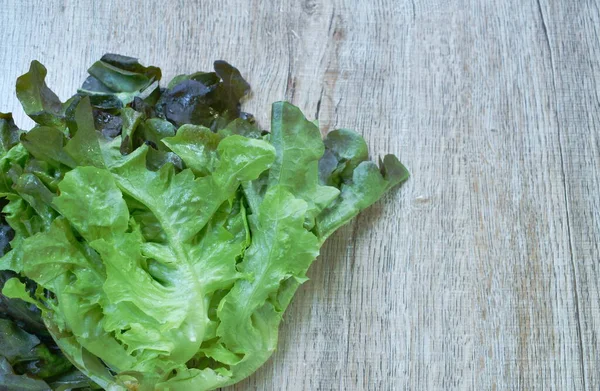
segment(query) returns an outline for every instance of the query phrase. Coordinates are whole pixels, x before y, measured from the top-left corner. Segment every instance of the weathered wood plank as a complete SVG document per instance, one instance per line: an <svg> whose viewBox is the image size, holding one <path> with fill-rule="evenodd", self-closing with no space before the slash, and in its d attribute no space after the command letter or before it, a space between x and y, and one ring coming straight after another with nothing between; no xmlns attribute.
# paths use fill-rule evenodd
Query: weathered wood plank
<svg viewBox="0 0 600 391"><path fill-rule="evenodd" d="M138 2L131 0L94 2L26 0L0 7L0 111L15 111L18 123L29 126L14 95L14 79L26 71L30 60L37 58L49 68L49 84L65 99L84 79L85 68L107 51L137 56L145 63L162 67L167 80L176 74L209 68L214 59L224 58L240 68L255 90L246 106L266 128L272 101L287 99L320 120L323 132L339 127L355 128L366 136L373 156L389 152L398 154L414 175L403 189L392 193L330 239L285 318L279 352L254 376L232 389L283 390L596 389L600 386L598 343L600 324L600 277L599 273L600 199L598 193L600 161L598 91L600 50L598 6L593 0L569 2L501 0L447 2L442 0L261 2L215 1Z"/></svg>
<svg viewBox="0 0 600 391"><path fill-rule="evenodd" d="M536 2L509 1L483 7L475 22L477 26L475 48L476 54L470 67L473 78L473 140L471 152L473 220L477 222L475 256L479 278L475 304L480 312L476 325L477 337L475 358L478 365L476 382L484 388L495 387L502 389L583 389L577 323L576 302L570 258L568 220L564 198L564 177L562 169L560 137L558 132L556 95L553 86L550 55L545 44L544 26ZM518 9L518 17L514 17L514 9Z"/></svg>
<svg viewBox="0 0 600 391"><path fill-rule="evenodd" d="M600 143L599 135L600 123L600 87L597 83L600 79L600 45L598 29L600 25L600 11L598 3L593 1L559 3L539 0L539 10L544 22L544 31L552 68L553 85L557 101L557 120L561 149L562 170L564 175L564 195L567 211L570 255L569 264L572 274L572 281L575 298L576 326L579 345L577 351L582 365L580 369L584 389L600 389L600 354L598 337L600 330L600 251L599 247L600 235Z"/></svg>

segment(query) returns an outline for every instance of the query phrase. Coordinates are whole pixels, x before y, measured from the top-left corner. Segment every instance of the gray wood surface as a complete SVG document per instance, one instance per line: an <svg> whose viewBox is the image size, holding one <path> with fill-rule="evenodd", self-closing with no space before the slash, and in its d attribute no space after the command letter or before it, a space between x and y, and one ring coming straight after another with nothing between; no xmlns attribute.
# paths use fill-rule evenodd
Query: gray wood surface
<svg viewBox="0 0 600 391"><path fill-rule="evenodd" d="M600 386L599 334L600 330L600 85L600 9L595 0L523 0L235 1L7 0L0 3L0 111L14 111L21 126L28 126L14 93L14 81L36 58L49 68L49 84L64 99L82 82L87 67L107 51L137 56L146 64L161 66L167 79L177 74L209 69L213 59L226 59L238 67L253 86L254 94L245 107L266 126L271 102L286 98L320 121L324 133L336 127L355 128L366 136L373 156L395 152L414 174L403 188L392 192L328 241L285 318L278 352L262 369L234 390L598 390Z"/></svg>

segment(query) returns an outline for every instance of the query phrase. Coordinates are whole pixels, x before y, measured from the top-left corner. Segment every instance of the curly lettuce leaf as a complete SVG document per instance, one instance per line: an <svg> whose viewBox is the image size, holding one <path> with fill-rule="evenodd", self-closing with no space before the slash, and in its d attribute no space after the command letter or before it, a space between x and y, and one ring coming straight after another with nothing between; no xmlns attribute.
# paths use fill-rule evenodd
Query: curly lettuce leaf
<svg viewBox="0 0 600 391"><path fill-rule="evenodd" d="M275 102L272 107L271 131L270 140L277 152L275 163L269 173L269 188L278 185L308 203L306 214L307 225L310 229L314 224L314 219L324 207L330 204L339 194L339 190L333 187L320 185L318 177L318 163L324 152L324 145L318 127L306 119L298 108L286 102Z"/></svg>
<svg viewBox="0 0 600 391"><path fill-rule="evenodd" d="M245 224L227 219L228 227L211 225L196 246L197 237L226 202L235 198L240 182L254 179L274 161L274 148L264 141L230 135L218 144L219 159L212 175L196 179L189 169L176 174L171 165L166 165L157 172L147 170L145 163L146 148L138 149L112 171L90 166L81 166L69 171L59 185L60 195L51 200L51 206L63 216L54 220L48 230L26 238L21 245L23 273L56 296L56 303L49 303L45 298L37 297L44 305L56 308L50 321L60 330L69 332L82 349L101 359L115 372L133 371L146 376L133 377L140 383L156 381L173 369L183 365L196 354L202 342L208 318L204 307L206 298L214 291L231 285L239 274L236 270L236 259L244 250L235 234ZM123 194L147 208L157 220L165 234L165 243L145 242L138 226L131 219ZM62 344L67 353L71 348ZM82 244L76 236L85 239Z"/></svg>
<svg viewBox="0 0 600 391"><path fill-rule="evenodd" d="M288 278L305 279L305 274L309 266L319 253L319 239L303 227L309 205L303 200L296 197L280 186L275 186L268 190L257 214L250 219L250 229L253 234L252 245L248 248L240 268L248 277L236 283L231 291L224 298L219 307L218 316L221 321L217 333L223 343L230 351L243 355L243 359L232 365L232 382L249 375L275 350L278 325L281 319L281 312L269 298L271 294L278 291L281 283Z"/></svg>
<svg viewBox="0 0 600 391"><path fill-rule="evenodd" d="M342 184L340 197L317 217L316 233L324 240L340 227L348 222L360 212L370 206L382 197L384 193L393 187L406 181L409 177L408 171L394 155L387 155L380 164L380 168L370 161L363 161L353 170L351 178Z"/></svg>
<svg viewBox="0 0 600 391"><path fill-rule="evenodd" d="M21 103L26 114L39 125L54 127L62 131L66 131L66 125L65 112L69 105L69 102L63 104L55 93L48 88L45 81L47 70L42 64L37 61L32 61L28 72L17 79L16 86L17 97Z"/></svg>
<svg viewBox="0 0 600 391"><path fill-rule="evenodd" d="M222 137L205 127L187 124L182 126L177 130L177 134L172 137L164 138L162 141L167 147L178 155L194 173L197 176L205 176L214 171L217 160L217 147Z"/></svg>

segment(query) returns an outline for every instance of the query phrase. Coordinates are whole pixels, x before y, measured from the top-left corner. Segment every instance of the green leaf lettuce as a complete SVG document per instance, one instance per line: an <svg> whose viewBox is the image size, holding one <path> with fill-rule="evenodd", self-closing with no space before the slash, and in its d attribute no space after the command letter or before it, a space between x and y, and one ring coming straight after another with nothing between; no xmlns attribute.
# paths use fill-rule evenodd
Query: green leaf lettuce
<svg viewBox="0 0 600 391"><path fill-rule="evenodd" d="M271 133L259 130L251 116L240 111L240 101L250 89L238 70L225 62L215 62L215 72L178 76L166 90L159 89L160 69L142 66L133 58L107 54L90 68L90 76L78 94L63 105L44 83L46 69L34 62L29 73L18 79L19 96L26 111L39 125L22 135L7 115L0 116L0 164L3 168L0 193L5 200L2 216L12 233L9 250L0 260L0 270L8 270L2 296L35 305L49 334L71 363L92 381L108 390L210 390L235 383L255 372L276 349L279 323L298 286L307 280L306 273L328 236L376 201L388 190L408 178L408 172L393 154L385 157L379 166L368 160L367 147L360 135L347 129L334 130L323 140L315 123L308 121L297 107L283 101L272 104ZM4 354L6 378L17 376L11 366L41 341L18 330L12 333L20 346ZM89 387L76 372L51 378L46 384L57 390L78 385Z"/></svg>

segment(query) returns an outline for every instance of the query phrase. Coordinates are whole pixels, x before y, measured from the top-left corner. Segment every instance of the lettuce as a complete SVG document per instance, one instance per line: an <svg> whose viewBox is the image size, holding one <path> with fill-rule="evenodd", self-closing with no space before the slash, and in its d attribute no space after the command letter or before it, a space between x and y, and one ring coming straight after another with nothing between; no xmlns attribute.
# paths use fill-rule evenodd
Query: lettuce
<svg viewBox="0 0 600 391"><path fill-rule="evenodd" d="M38 125L26 133L17 129L9 115L0 115L0 194L5 200L3 215L14 234L8 251L0 260L0 270L9 270L15 275L4 284L3 295L35 305L50 335L73 365L98 385L109 390L210 390L235 383L255 372L276 349L279 323L298 286L307 280L306 273L327 238L392 187L405 181L409 174L395 156L387 155L378 166L368 160L367 147L361 135L346 129L334 130L323 140L316 124L306 119L298 108L286 102L273 103L270 134L257 128L252 116L240 110L240 102L250 89L238 70L223 61L215 62L215 72L176 76L167 89L159 89L160 69L142 66L133 58L107 54L90 68L90 76L76 95L63 104L45 85L46 69L36 61L17 84L17 92L27 113Z"/></svg>

